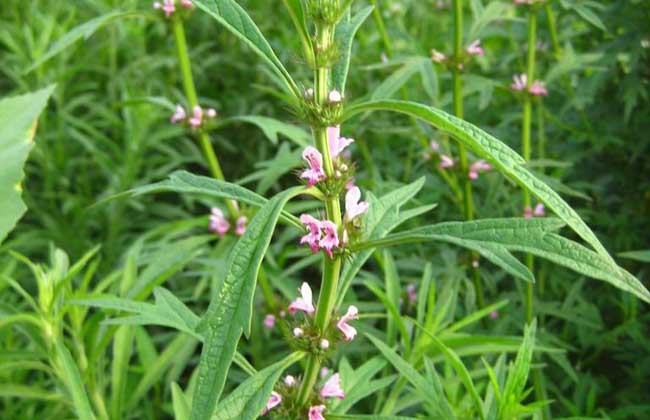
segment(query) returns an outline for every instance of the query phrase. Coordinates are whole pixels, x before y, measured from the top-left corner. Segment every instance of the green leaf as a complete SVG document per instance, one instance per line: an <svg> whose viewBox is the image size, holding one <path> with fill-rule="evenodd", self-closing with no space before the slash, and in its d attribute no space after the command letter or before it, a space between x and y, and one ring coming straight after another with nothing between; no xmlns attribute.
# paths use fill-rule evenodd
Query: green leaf
<svg viewBox="0 0 650 420"><path fill-rule="evenodd" d="M60 338L55 340L55 352L57 364L60 370L64 382L67 389L70 394L74 408L78 418L92 420L96 418L94 414L77 365L74 360L71 354Z"/></svg>
<svg viewBox="0 0 650 420"><path fill-rule="evenodd" d="M526 168L524 159L509 147L491 135L477 127L465 121L440 110L412 102L388 100L363 103L352 106L347 109L344 120L358 114L374 110L394 111L421 119L441 130L447 132L470 149L477 155L484 158L508 178L527 189L559 217L563 220L583 239L592 246L600 254L614 264L606 250L594 234L579 216L560 196L544 183L538 179Z"/></svg>
<svg viewBox="0 0 650 420"><path fill-rule="evenodd" d="M37 59L24 73L28 73L38 67L58 54L68 49L74 43L82 39L86 40L102 27L111 22L120 18L145 16L144 13L119 11L113 11L95 18L89 21L75 27L50 46L46 53Z"/></svg>
<svg viewBox="0 0 650 420"><path fill-rule="evenodd" d="M117 419L122 418L123 409L126 398L126 389L129 370L129 362L132 353L135 329L129 326L120 326L115 333L113 341L113 354L111 366L111 411L112 417Z"/></svg>
<svg viewBox="0 0 650 420"><path fill-rule="evenodd" d="M260 371L246 380L240 385L227 397L219 403L211 420L253 420L257 418L267 402L275 384L284 370L304 357L304 353L295 352L280 361Z"/></svg>
<svg viewBox="0 0 650 420"><path fill-rule="evenodd" d="M401 89L413 76L421 71L421 66L425 59L421 57L415 57L407 60L404 65L393 73L378 86L373 91L371 98L371 100L375 101L384 99L388 99ZM430 60L426 59L426 63L430 65Z"/></svg>
<svg viewBox="0 0 650 420"><path fill-rule="evenodd" d="M138 195L159 192L172 191L182 193L194 193L226 199L232 199L258 207L264 206L269 200L256 193L238 185L208 177L195 175L185 171L178 171L171 174L167 180L135 188L129 192L137 196ZM288 213L283 211L282 216L284 220L302 230L304 229L303 225L298 218Z"/></svg>
<svg viewBox="0 0 650 420"><path fill-rule="evenodd" d="M327 419L330 420L417 420L416 418L410 417L401 416L381 415L360 415L356 414L346 415L331 414L327 414Z"/></svg>
<svg viewBox="0 0 650 420"><path fill-rule="evenodd" d="M642 262L649 263L650 263L650 250L640 250L636 251L630 251L619 253L617 255L623 258L630 259Z"/></svg>
<svg viewBox="0 0 650 420"><path fill-rule="evenodd" d="M480 10L478 15L473 21L467 38L470 42L481 37L482 31L493 22L497 20L502 21L509 18L507 13L512 6L509 4L501 2L492 2Z"/></svg>
<svg viewBox="0 0 650 420"><path fill-rule="evenodd" d="M255 125L260 128L268 139L275 145L277 145L280 133L299 146L303 147L308 145L311 138L310 134L303 129L294 125L285 123L276 119L263 116L249 115L251 116L237 116L223 119L219 121L219 127L238 122L245 122Z"/></svg>
<svg viewBox="0 0 650 420"><path fill-rule="evenodd" d="M2 243L8 234L26 211L26 207L21 198L22 189L23 169L29 153L33 145L33 140L36 129L36 121L46 104L54 89L54 85L33 93L0 100L0 160L1 164L0 169L0 204L0 243Z"/></svg>
<svg viewBox="0 0 650 420"><path fill-rule="evenodd" d="M351 20L342 20L337 26L335 34L335 43L338 47L339 59L333 66L332 71L332 84L334 89L344 94L348 75L352 48L354 38L358 30L373 10L373 6L367 6L359 11Z"/></svg>
<svg viewBox="0 0 650 420"><path fill-rule="evenodd" d="M303 49L309 63L313 63L313 46L307 23L305 11L303 7L302 0L282 0L288 10L294 25L297 30L300 37Z"/></svg>
<svg viewBox="0 0 650 420"><path fill-rule="evenodd" d="M521 347L517 354L514 364L509 366L508 376L503 391L503 396L500 402L498 412L500 413L499 418L511 418L512 413L516 413L519 407L521 401L525 396L525 389L531 367L531 364L535 342L536 324L534 320L533 323L525 328L524 337Z"/></svg>
<svg viewBox="0 0 650 420"><path fill-rule="evenodd" d="M195 0L192 2L215 19L228 30L246 44L271 67L271 68L285 83L296 98L300 98L300 91L288 72L278 58L268 42L257 26L244 9L233 0Z"/></svg>
<svg viewBox="0 0 650 420"><path fill-rule="evenodd" d="M193 399L191 420L209 420L223 389L227 374L239 340L243 332L249 333L251 324L253 295L260 266L270 242L282 209L291 198L304 191L304 187L295 187L276 196L260 209L250 223L246 231L233 248L228 258L226 278L217 287L208 309L201 322L199 331L205 331L205 340L200 360L197 384Z"/></svg>
<svg viewBox="0 0 650 420"><path fill-rule="evenodd" d="M172 382L171 386L172 396L172 401L174 413L174 420L185 420L189 418L191 409L191 404L189 400L181 388L176 382Z"/></svg>

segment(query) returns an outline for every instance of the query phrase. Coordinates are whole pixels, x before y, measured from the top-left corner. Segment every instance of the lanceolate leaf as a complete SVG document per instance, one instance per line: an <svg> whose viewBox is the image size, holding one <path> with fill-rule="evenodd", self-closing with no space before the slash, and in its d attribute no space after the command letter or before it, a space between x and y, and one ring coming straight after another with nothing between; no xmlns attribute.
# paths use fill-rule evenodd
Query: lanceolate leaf
<svg viewBox="0 0 650 420"><path fill-rule="evenodd" d="M332 68L332 80L333 88L344 94L349 68L353 41L357 31L373 10L373 6L367 6L356 14L353 18L348 21L343 21L336 27L335 41L338 48L339 58Z"/></svg>
<svg viewBox="0 0 650 420"><path fill-rule="evenodd" d="M277 146L279 133L285 136L299 146L307 146L311 138L310 134L300 127L283 122L269 117L253 115L238 116L222 119L218 122L220 127L230 124L240 122L245 122L255 125L261 129L269 140Z"/></svg>
<svg viewBox="0 0 650 420"><path fill-rule="evenodd" d="M370 246L394 245L399 243L420 242L430 240L457 244L475 250L488 259L516 276L519 269L515 264L516 260L509 251L525 252L544 258L582 274L605 281L621 289L632 293L641 299L650 303L650 294L643 284L628 272L612 263L601 255L579 244L553 232L564 224L557 219L547 218L526 219L522 218L512 218L508 219L489 219L467 222L449 222L418 228L388 236L361 246L362 250Z"/></svg>
<svg viewBox="0 0 650 420"><path fill-rule="evenodd" d="M223 389L226 377L242 332L250 332L253 294L260 266L269 244L282 210L289 199L303 191L303 187L296 187L277 195L261 208L251 221L245 233L235 245L228 258L226 278L218 286L212 300L199 328L205 338L199 366L198 378L193 400L191 420L206 420L210 418Z"/></svg>
<svg viewBox="0 0 650 420"><path fill-rule="evenodd" d="M507 177L527 189L532 193L605 258L614 264L609 254L594 234L574 210L555 192L543 182L535 177L525 166L525 160L508 146L496 138L477 127L463 120L437 109L413 102L390 100L368 102L352 106L346 112L346 119L360 113L375 110L394 111L421 119L441 130L449 133L457 140L465 145L480 157L484 158Z"/></svg>
<svg viewBox="0 0 650 420"><path fill-rule="evenodd" d="M25 212L26 207L21 198L23 173L23 168L33 144L33 139L36 128L36 120L46 104L54 89L54 85L33 93L0 100L0 244Z"/></svg>
<svg viewBox="0 0 650 420"><path fill-rule="evenodd" d="M283 371L303 357L305 353L293 353L281 361L274 364L260 371L246 380L240 385L227 397L219 403L211 420L252 420L257 418L267 402L275 384L278 380Z"/></svg>
<svg viewBox="0 0 650 420"><path fill-rule="evenodd" d="M278 58L262 33L244 9L233 0L194 0L193 2L200 8L214 18L227 29L245 43L269 65L276 74L282 78L294 96L299 97L300 91L288 72Z"/></svg>
<svg viewBox="0 0 650 420"><path fill-rule="evenodd" d="M71 395L72 402L76 413L79 419L96 420L93 411L77 365L74 360L70 352L60 338L55 340L55 348L56 360L67 389Z"/></svg>

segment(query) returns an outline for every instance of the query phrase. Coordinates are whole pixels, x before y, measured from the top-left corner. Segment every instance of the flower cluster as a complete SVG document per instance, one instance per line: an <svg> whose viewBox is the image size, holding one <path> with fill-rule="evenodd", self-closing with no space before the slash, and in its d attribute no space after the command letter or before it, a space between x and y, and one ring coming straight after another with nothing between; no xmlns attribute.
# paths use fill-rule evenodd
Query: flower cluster
<svg viewBox="0 0 650 420"><path fill-rule="evenodd" d="M530 94L534 96L548 96L548 91L546 88L545 83L539 80L536 80L531 83L530 88L528 85L528 79L526 74L522 74L518 75L513 75L513 82L510 86L511 90L521 92L527 91Z"/></svg>
<svg viewBox="0 0 650 420"><path fill-rule="evenodd" d="M454 64L458 69L462 70L463 69L468 57L477 56L485 56L485 51L481 45L481 40L477 39L470 43L465 49L466 56L462 57L452 57L445 54L435 49L431 49L431 59L434 63L451 65L453 68Z"/></svg>
<svg viewBox="0 0 650 420"><path fill-rule="evenodd" d="M192 115L189 116L183 106L177 105L173 114L170 118L171 124L177 124L187 122L192 129L195 130L201 128L206 123L207 119L212 119L217 116L217 112L212 107L204 111L202 107L197 105L193 109Z"/></svg>
<svg viewBox="0 0 650 420"><path fill-rule="evenodd" d="M487 172L492 170L492 166L483 160L479 160L470 165L469 170L468 177L469 175L470 180L474 180L478 179L481 172Z"/></svg>
<svg viewBox="0 0 650 420"><path fill-rule="evenodd" d="M432 153L438 156L438 168L442 170L452 168L456 165L456 161L451 157L440 152L440 145L435 141L433 139L430 143L429 147L431 151L426 151L423 156L425 160L432 160ZM473 181L479 178L480 173L492 170L492 166L483 160L478 160L470 165L467 176Z"/></svg>
<svg viewBox="0 0 650 420"><path fill-rule="evenodd" d="M153 4L153 8L156 10L162 10L167 18L169 18L173 15L176 10L176 0L164 0L161 2L156 0ZM189 10L193 9L194 6L191 0L179 0L180 6Z"/></svg>
<svg viewBox="0 0 650 420"><path fill-rule="evenodd" d="M340 135L340 126L332 126L327 128L327 134L330 157L334 166L334 176L340 179L349 170L349 166L339 158L341 154L348 146L354 142L354 139L342 137ZM323 164L323 156L315 147L309 146L303 152L302 157L308 163L308 168L301 173L300 177L307 180L308 186L313 186L322 181L327 179ZM333 93L336 92L335 99L340 99L338 92L334 91L330 93L330 100L332 100Z"/></svg>
<svg viewBox="0 0 650 420"><path fill-rule="evenodd" d="M544 217L546 214L545 208L544 204L540 203L538 203L533 210L530 206L525 206L524 213L524 218L529 219L535 217Z"/></svg>
<svg viewBox="0 0 650 420"><path fill-rule="evenodd" d="M333 335L328 335L330 331L325 331L324 336L313 336L316 334L312 325L312 318L315 312L315 308L313 300L313 293L308 283L304 282L299 289L299 294L288 306L288 312L294 316L299 312L306 314L306 324L299 324L290 330L293 336L298 339L307 340L317 344L321 350L328 350L331 344L328 338L335 339ZM323 413L327 407L323 404L325 399L330 398L345 399L345 393L341 385L340 375L336 373L326 380L318 392L318 397L309 408L308 413L309 420L317 420L324 419ZM282 403L283 399L293 399L300 380L291 375L287 375L279 389L280 392L273 391L261 415L265 414ZM338 330L343 341L351 341L357 336L357 330L348 323L358 317L359 310L351 304L346 313L337 320L335 326ZM270 314L264 318L264 325L268 328L272 328L276 322L276 317ZM327 377L328 369L322 368L321 377ZM285 315L285 311L281 311L281 318Z"/></svg>
<svg viewBox="0 0 650 420"><path fill-rule="evenodd" d="M216 233L219 237L223 237L230 229L231 225L221 209L217 207L212 207L209 222L209 231ZM242 236L246 230L248 218L242 215L237 218L234 231L237 236Z"/></svg>

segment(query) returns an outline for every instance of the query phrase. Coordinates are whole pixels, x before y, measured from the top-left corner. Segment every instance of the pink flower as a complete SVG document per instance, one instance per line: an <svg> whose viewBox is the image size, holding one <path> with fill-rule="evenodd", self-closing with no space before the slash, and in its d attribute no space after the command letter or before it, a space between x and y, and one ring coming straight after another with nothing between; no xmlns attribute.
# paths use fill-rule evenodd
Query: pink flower
<svg viewBox="0 0 650 420"><path fill-rule="evenodd" d="M320 377L323 378L327 376L329 372L329 369L326 367L322 367L320 370Z"/></svg>
<svg viewBox="0 0 650 420"><path fill-rule="evenodd" d="M338 373L330 377L328 381L324 385L320 392L320 396L323 398L334 398L343 399L345 398L345 394L340 384L340 376Z"/></svg>
<svg viewBox="0 0 650 420"><path fill-rule="evenodd" d="M474 41L466 48L466 52L471 55L476 55L483 56L484 54L484 50L481 46L481 42L480 39L478 39Z"/></svg>
<svg viewBox="0 0 650 420"><path fill-rule="evenodd" d="M276 318L273 314L267 314L265 318L264 319L263 323L266 328L271 329L275 326Z"/></svg>
<svg viewBox="0 0 650 420"><path fill-rule="evenodd" d="M492 320L496 320L499 316L499 312L495 310L490 313L490 317Z"/></svg>
<svg viewBox="0 0 650 420"><path fill-rule="evenodd" d="M179 104L176 106L174 114L171 116L170 120L172 124L176 124L183 121L187 116L184 108Z"/></svg>
<svg viewBox="0 0 650 420"><path fill-rule="evenodd" d="M354 142L354 139L350 139L342 137L340 137L340 126L332 126L327 128L327 133L330 155L332 159L336 159L343 150L352 143Z"/></svg>
<svg viewBox="0 0 650 420"><path fill-rule="evenodd" d="M447 58L445 54L434 49L432 49L431 52L431 58L433 62L437 63L441 63L445 62Z"/></svg>
<svg viewBox="0 0 650 420"><path fill-rule="evenodd" d="M450 157L446 155L442 154L444 155L440 155L441 160L439 164L439 168L442 169L450 168L454 166L454 160Z"/></svg>
<svg viewBox="0 0 650 420"><path fill-rule="evenodd" d="M195 129L199 128L202 124L203 120L203 111L201 107L197 105L193 109L193 114L189 121L190 125L193 128L191 129Z"/></svg>
<svg viewBox="0 0 650 420"><path fill-rule="evenodd" d="M325 419L322 414L326 407L325 405L316 405L318 406L314 406L310 407L309 412L309 416L308 420L325 420Z"/></svg>
<svg viewBox="0 0 650 420"><path fill-rule="evenodd" d="M548 91L545 86L544 82L537 80L535 80L531 85L529 89L529 93L534 96L546 96L548 95Z"/></svg>
<svg viewBox="0 0 650 420"><path fill-rule="evenodd" d="M281 395L274 391L273 391L267 403L266 407L262 410L261 414L262 416L266 414L273 408L277 406L282 403L282 399Z"/></svg>
<svg viewBox="0 0 650 420"><path fill-rule="evenodd" d="M517 74L513 75L513 84L511 84L510 88L514 91L523 91L527 89L527 76L526 74L522 74L518 75Z"/></svg>
<svg viewBox="0 0 650 420"><path fill-rule="evenodd" d="M326 178L326 176L323 170L323 158L321 153L315 148L309 145L303 152L302 156L305 161L309 164L309 168L302 172L301 177L302 178L308 179L308 186L313 186L318 182Z"/></svg>
<svg viewBox="0 0 650 420"><path fill-rule="evenodd" d="M163 10L165 14L165 15L168 19L175 11L175 0L163 0L163 1L162 5L161 3L157 1L153 3L153 8L157 10Z"/></svg>
<svg viewBox="0 0 650 420"><path fill-rule="evenodd" d="M440 147L439 143L437 141L433 140L431 140L429 145L431 150L436 151L436 152L439 151Z"/></svg>
<svg viewBox="0 0 650 420"><path fill-rule="evenodd" d="M540 203L538 203L535 208L533 212L533 215L537 217L544 217L546 213L545 212L545 208L544 204Z"/></svg>
<svg viewBox="0 0 650 420"><path fill-rule="evenodd" d="M246 232L247 224L247 217L245 216L241 216L237 219L235 231L236 235L241 236Z"/></svg>
<svg viewBox="0 0 650 420"><path fill-rule="evenodd" d="M350 305L348 309L346 314L340 318L336 325L338 329L342 332L346 341L352 341L355 337L357 333L356 329L348 324L349 321L353 320L358 318L358 310L356 306Z"/></svg>
<svg viewBox="0 0 650 420"><path fill-rule="evenodd" d="M217 115L217 111L213 108L209 108L206 112L206 116L209 118L215 118Z"/></svg>
<svg viewBox="0 0 650 420"><path fill-rule="evenodd" d="M333 249L339 246L339 241L336 224L328 220L320 222L320 227L324 235L319 242L319 247L325 250L329 257L333 259Z"/></svg>
<svg viewBox="0 0 650 420"><path fill-rule="evenodd" d="M209 221L209 230L212 232L216 232L220 237L224 235L228 231L230 227L229 223L224 216L222 210L216 207L211 208L211 213Z"/></svg>
<svg viewBox="0 0 650 420"><path fill-rule="evenodd" d="M531 5L533 4L535 0L514 0L514 4L517 5Z"/></svg>
<svg viewBox="0 0 650 420"><path fill-rule="evenodd" d="M469 179L474 180L478 179L480 173L483 172L489 171L493 168L489 164L482 160L480 160L475 162L470 166L469 171Z"/></svg>
<svg viewBox="0 0 650 420"><path fill-rule="evenodd" d="M188 9L192 9L194 5L193 4L191 0L180 0L181 5L184 7Z"/></svg>
<svg viewBox="0 0 650 420"><path fill-rule="evenodd" d="M417 301L417 295L415 285L411 284L409 284L406 289L409 300L410 305L414 305Z"/></svg>
<svg viewBox="0 0 650 420"><path fill-rule="evenodd" d="M361 196L361 192L359 188L355 186L349 189L346 194L345 201L345 205L346 209L345 218L346 221L351 221L357 217L367 212L369 208L369 204L364 201L360 201Z"/></svg>
<svg viewBox="0 0 650 420"><path fill-rule="evenodd" d="M309 231L309 233L301 238L300 243L303 244L307 243L310 247L314 253L319 251L319 243L321 238L320 225L321 222L313 217L307 214L300 215L300 221L306 226Z"/></svg>
<svg viewBox="0 0 650 420"><path fill-rule="evenodd" d="M529 219L533 217L533 211L530 206L526 206L524 209L524 213L523 217L527 219Z"/></svg>
<svg viewBox="0 0 650 420"><path fill-rule="evenodd" d="M290 313L293 315L299 310L311 315L316 311L313 305L313 300L312 291L309 285L305 282L303 282L300 291L301 296L296 298L288 307Z"/></svg>
<svg viewBox="0 0 650 420"><path fill-rule="evenodd" d="M345 189L348 190L355 187L355 178L353 177L349 179L345 185Z"/></svg>

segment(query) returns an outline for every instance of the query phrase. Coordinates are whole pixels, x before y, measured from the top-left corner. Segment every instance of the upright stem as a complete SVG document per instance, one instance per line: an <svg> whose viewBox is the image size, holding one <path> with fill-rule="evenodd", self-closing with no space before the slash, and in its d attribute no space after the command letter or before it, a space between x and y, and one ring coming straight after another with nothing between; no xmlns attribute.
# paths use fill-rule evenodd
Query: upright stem
<svg viewBox="0 0 650 420"><path fill-rule="evenodd" d="M182 18L175 16L173 19L173 30L176 43L179 62L185 94L189 103L190 113L193 108L199 104L192 72L185 33ZM208 134L204 131L200 131L198 136L200 145L213 177L224 182L225 178L218 158L213 148ZM235 217L240 213L230 199L225 201L232 217Z"/></svg>
<svg viewBox="0 0 650 420"><path fill-rule="evenodd" d="M463 210L465 219L469 221L474 220L474 211L473 194L471 181L468 176L469 168L469 163L466 148L462 143L458 143L460 166L462 172L463 186ZM454 54L457 61L464 55L463 40L463 0L454 0ZM454 114L459 118L464 118L463 85L462 70L457 64L453 70L453 94ZM476 290L477 304L480 308L484 306L484 297L483 288L478 267L472 267L472 274L474 286ZM476 254L472 253L472 260L478 258Z"/></svg>
<svg viewBox="0 0 650 420"><path fill-rule="evenodd" d="M527 76L527 92L534 80L535 74L536 31L537 25L537 19L535 10L530 10L528 17L528 43L527 66L526 74ZM532 115L532 98L530 94L526 93L524 97L522 128L522 155L527 162L531 159L531 137ZM526 319L529 324L533 319L533 284L528 282L526 293ZM524 206L528 208L532 207L530 192L524 189L523 196ZM526 254L526 263L531 273L534 268L534 260L532 254Z"/></svg>
<svg viewBox="0 0 650 420"><path fill-rule="evenodd" d="M315 324L319 332L324 332L329 326L335 303L342 261L338 255L333 258L324 257L322 279L315 317ZM330 80L330 69L328 63L322 63L318 59L318 54L329 50L333 41L334 27L318 23L317 28L316 43L315 48L316 62L321 64L315 69L315 100L322 107L327 106ZM298 404L306 404L317 380L321 362L316 356L310 355L297 397ZM317 126L313 130L317 146L323 157L324 167L327 178L334 175L334 168L329 149L327 134L327 127ZM335 195L328 195L325 201L327 219L333 222L340 228L342 222L342 218L339 197Z"/></svg>

